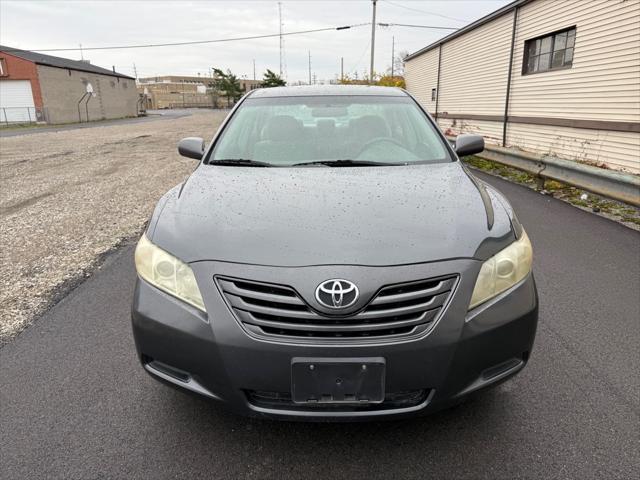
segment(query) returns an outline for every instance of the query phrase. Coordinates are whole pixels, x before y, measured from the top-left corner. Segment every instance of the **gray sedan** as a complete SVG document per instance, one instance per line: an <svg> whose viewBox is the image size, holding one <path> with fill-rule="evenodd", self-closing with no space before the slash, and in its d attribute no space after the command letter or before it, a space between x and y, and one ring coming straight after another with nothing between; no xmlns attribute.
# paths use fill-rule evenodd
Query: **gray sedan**
<svg viewBox="0 0 640 480"><path fill-rule="evenodd" d="M474 177L458 159L484 150L482 137L460 134L452 147L431 117L403 90L383 87L335 86L329 87L284 87L255 90L246 95L230 114L207 149L202 139L188 138L179 143L180 154L200 161L190 178L162 196L134 253L138 275L132 311L133 331L140 361L150 375L170 385L208 397L241 414L284 419L331 420L394 418L431 412L460 401L477 390L495 385L521 371L530 357L538 318L538 300L532 269L532 248L525 231L503 194Z"/></svg>

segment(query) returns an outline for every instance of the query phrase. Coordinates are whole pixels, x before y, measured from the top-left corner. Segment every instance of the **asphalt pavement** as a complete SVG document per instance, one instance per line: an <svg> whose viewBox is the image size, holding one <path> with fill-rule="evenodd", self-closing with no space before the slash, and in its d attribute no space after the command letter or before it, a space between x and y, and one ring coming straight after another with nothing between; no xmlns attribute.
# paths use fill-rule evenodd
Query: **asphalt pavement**
<svg viewBox="0 0 640 480"><path fill-rule="evenodd" d="M426 418L378 423L336 424L311 424L254 420L235 416L209 401L169 389L147 376L138 364L130 329L129 309L135 275L130 244L109 257L101 269L0 351L0 477L8 479L39 478L365 478L372 479L501 478L638 479L640 468L640 234L625 227L501 179L483 176L508 195L534 245L534 267L540 295L540 326L530 363L520 375L460 406Z"/></svg>

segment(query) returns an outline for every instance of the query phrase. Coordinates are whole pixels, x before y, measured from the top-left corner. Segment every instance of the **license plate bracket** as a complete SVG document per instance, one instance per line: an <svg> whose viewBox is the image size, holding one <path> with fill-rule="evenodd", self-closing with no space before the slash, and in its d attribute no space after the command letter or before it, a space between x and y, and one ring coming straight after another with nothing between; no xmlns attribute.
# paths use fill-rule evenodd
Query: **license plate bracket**
<svg viewBox="0 0 640 480"><path fill-rule="evenodd" d="M291 360L292 399L294 403L311 404L359 404L380 403L384 401L385 391L385 379L386 363L384 357L344 358L318 358L296 357Z"/></svg>

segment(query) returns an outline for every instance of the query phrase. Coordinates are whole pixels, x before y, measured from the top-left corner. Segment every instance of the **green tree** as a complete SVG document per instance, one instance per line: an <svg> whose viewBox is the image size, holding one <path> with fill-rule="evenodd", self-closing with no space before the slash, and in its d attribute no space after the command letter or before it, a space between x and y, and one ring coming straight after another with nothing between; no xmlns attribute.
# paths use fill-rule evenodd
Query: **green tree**
<svg viewBox="0 0 640 480"><path fill-rule="evenodd" d="M272 71L267 69L263 76L262 87L268 88L271 87L284 86L286 85L286 81L282 79L279 75Z"/></svg>
<svg viewBox="0 0 640 480"><path fill-rule="evenodd" d="M226 73L219 69L215 68L213 69L214 75L214 88L224 96L227 100L228 106L230 106L242 96L243 92L239 81L235 75L228 69Z"/></svg>

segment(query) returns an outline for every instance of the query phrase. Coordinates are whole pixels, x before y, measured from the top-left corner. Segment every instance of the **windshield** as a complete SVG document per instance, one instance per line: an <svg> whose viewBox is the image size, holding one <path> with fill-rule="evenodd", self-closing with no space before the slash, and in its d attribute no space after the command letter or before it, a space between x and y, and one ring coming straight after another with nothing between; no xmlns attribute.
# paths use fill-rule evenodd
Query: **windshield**
<svg viewBox="0 0 640 480"><path fill-rule="evenodd" d="M289 97L246 99L236 111L217 142L208 163L216 163L264 166L288 166L312 163L346 166L353 165L393 165L398 164L447 162L452 160L435 128L411 98L387 96L299 96Z"/></svg>

